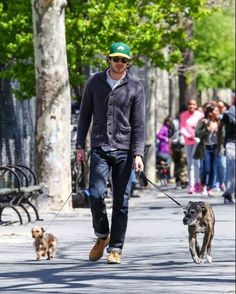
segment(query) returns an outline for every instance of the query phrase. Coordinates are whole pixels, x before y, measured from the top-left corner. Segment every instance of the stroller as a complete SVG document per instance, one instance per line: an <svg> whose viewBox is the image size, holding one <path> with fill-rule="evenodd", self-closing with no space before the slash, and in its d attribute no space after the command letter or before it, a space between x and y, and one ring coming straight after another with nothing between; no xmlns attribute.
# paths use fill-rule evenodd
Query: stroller
<svg viewBox="0 0 236 294"><path fill-rule="evenodd" d="M156 175L157 179L160 183L161 186L167 185L170 178L170 165L171 161L169 157L164 155L161 153L157 153L156 156Z"/></svg>

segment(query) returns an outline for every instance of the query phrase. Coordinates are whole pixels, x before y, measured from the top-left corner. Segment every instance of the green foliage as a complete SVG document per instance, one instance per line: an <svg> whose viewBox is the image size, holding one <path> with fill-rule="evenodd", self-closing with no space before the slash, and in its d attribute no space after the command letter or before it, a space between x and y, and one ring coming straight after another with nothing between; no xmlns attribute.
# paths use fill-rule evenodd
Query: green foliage
<svg viewBox="0 0 236 294"><path fill-rule="evenodd" d="M66 9L66 31L68 63L70 82L73 92L79 98L86 77L85 73L87 68L103 69L107 66L106 57L111 43L117 41L122 41L128 43L132 50L134 63L141 66L148 58L153 65L170 70L182 60L181 49L186 47L193 46L195 42L189 42L185 29L185 19L198 19L210 12L204 5L205 0L175 0L171 1L161 0L148 1L142 0L111 0L95 1L69 0ZM0 0L0 42L1 63L5 65L6 70L0 73L0 76L17 79L21 85L17 95L22 98L33 96L35 92L33 42L32 30L31 2L18 0Z"/></svg>
<svg viewBox="0 0 236 294"><path fill-rule="evenodd" d="M233 8L229 9L221 9L206 17L196 22L195 31L195 36L198 45L195 50L195 59L197 70L197 85L199 90L210 88L228 88L235 89L235 42L234 21L235 17Z"/></svg>
<svg viewBox="0 0 236 294"><path fill-rule="evenodd" d="M101 69L107 66L105 58L111 43L117 41L127 42L132 49L133 59L136 65L142 66L147 58L152 64L160 68L170 70L182 60L181 49L186 46L191 46L185 32L185 20L188 18L198 18L209 12L204 6L204 1L200 0L191 1L186 0L166 1L162 0L156 1L144 1L130 0L96 1L92 0L87 2L81 1L70 1L66 11L67 48L69 68L72 87L75 88L80 83L84 83L82 76L85 66L91 66L97 69Z"/></svg>
<svg viewBox="0 0 236 294"><path fill-rule="evenodd" d="M16 0L12 1L6 0L0 0L0 44L1 64L5 66L5 71L0 71L0 77L12 79L16 79L19 83L21 88L17 93L19 98L26 99L35 95L34 84L35 86L33 50L32 17L31 1L26 1Z"/></svg>

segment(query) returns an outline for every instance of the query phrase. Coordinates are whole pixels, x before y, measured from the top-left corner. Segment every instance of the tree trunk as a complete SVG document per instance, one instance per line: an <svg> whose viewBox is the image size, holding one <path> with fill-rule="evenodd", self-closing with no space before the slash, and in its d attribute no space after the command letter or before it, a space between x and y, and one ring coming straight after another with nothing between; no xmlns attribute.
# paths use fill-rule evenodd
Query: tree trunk
<svg viewBox="0 0 236 294"><path fill-rule="evenodd" d="M156 160L155 133L155 122L156 90L156 86L157 86L155 73L156 74L155 68L147 66L146 77L146 145L150 146L148 150L148 151L145 164L145 173L148 179L155 182L156 178Z"/></svg>
<svg viewBox="0 0 236 294"><path fill-rule="evenodd" d="M35 68L36 76L36 95L37 101L36 122L37 160L36 164L39 180L47 185L50 199L49 204L53 210L60 208L71 193L71 172L70 163L71 159L70 132L70 94L67 63L65 33L65 13L64 8L66 4L66 0L32 0L34 35ZM71 201L63 208L68 210L71 206Z"/></svg>
<svg viewBox="0 0 236 294"><path fill-rule="evenodd" d="M193 71L194 59L194 54L192 50L187 48L186 48L182 51L183 59L183 63L181 67L179 69L179 95L180 93L179 101L179 105L186 104L189 99L197 99L196 86L195 78L194 75ZM186 20L186 31L189 39L193 38L192 37L193 29L193 24L191 20Z"/></svg>

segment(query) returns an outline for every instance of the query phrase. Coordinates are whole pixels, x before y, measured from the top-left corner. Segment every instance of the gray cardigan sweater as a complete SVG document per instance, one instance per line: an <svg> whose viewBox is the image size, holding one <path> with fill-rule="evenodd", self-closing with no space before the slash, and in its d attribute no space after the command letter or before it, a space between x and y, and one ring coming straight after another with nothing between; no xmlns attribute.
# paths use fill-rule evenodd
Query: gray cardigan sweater
<svg viewBox="0 0 236 294"><path fill-rule="evenodd" d="M143 86L139 81L128 73L126 75L119 86L118 86L112 90L107 81L106 71L95 74L89 78L84 93L81 104L78 123L76 149L85 148L85 142L89 127L92 121L91 143L91 147L100 147L108 144L111 148L127 150L132 150L134 156L139 155L143 156L144 150L145 111L145 98Z"/></svg>

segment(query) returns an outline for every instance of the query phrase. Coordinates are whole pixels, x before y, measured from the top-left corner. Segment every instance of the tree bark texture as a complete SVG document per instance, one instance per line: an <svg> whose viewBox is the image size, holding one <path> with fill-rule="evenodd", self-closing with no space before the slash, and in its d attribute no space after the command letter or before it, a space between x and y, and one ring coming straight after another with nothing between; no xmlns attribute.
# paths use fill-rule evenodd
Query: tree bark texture
<svg viewBox="0 0 236 294"><path fill-rule="evenodd" d="M185 104L187 104L188 99L196 99L197 97L196 87L196 83L193 71L194 61L194 55L193 50L186 48L182 51L183 61L183 63L181 67L179 67L179 95L180 93L179 101L180 105ZM186 31L189 39L193 38L192 37L193 31L193 24L191 20L186 20Z"/></svg>
<svg viewBox="0 0 236 294"><path fill-rule="evenodd" d="M155 182L156 178L156 156L155 135L156 132L155 127L155 107L156 93L156 89L157 85L155 77L155 69L148 66L146 68L146 145L150 146L146 157L145 168L145 173L146 175L150 180Z"/></svg>
<svg viewBox="0 0 236 294"><path fill-rule="evenodd" d="M36 115L36 130L37 152L37 168L39 180L44 183L48 188L50 200L49 204L52 209L57 209L62 206L65 201L71 193L71 169L70 165L71 159L70 132L70 93L66 51L65 28L65 10L66 0L32 0L32 9L34 32L34 51L35 57L36 91L37 104ZM71 201L68 201L63 210L68 210L71 206Z"/></svg>

